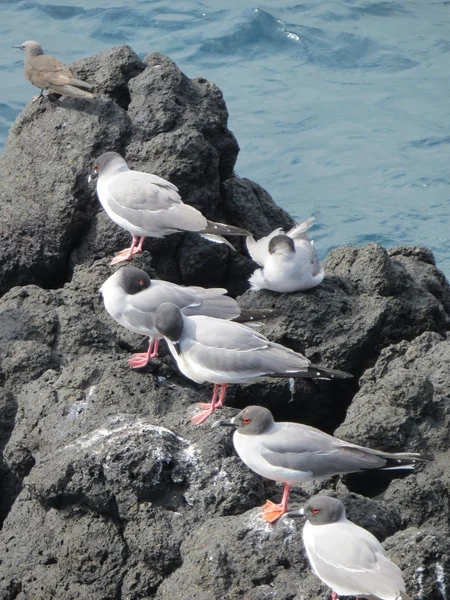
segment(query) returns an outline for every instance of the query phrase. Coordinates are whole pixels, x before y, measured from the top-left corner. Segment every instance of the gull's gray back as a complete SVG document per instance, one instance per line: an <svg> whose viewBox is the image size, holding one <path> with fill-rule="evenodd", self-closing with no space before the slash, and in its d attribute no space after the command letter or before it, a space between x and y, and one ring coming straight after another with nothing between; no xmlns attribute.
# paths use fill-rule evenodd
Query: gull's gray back
<svg viewBox="0 0 450 600"><path fill-rule="evenodd" d="M183 204L176 187L172 184L154 175L128 170L117 175L108 182L107 191L107 202L111 210L120 217L151 235L158 237L158 232L162 235L179 231L200 231L207 227L207 221L200 212L188 205Z"/></svg>
<svg viewBox="0 0 450 600"><path fill-rule="evenodd" d="M233 322L209 319L199 316L190 318L191 323L186 329L181 348L187 359L222 373L229 373L233 378L229 382L242 380L272 373L283 373L289 371L295 372L307 368L309 361L303 357L279 345L269 342L264 336L245 326Z"/></svg>

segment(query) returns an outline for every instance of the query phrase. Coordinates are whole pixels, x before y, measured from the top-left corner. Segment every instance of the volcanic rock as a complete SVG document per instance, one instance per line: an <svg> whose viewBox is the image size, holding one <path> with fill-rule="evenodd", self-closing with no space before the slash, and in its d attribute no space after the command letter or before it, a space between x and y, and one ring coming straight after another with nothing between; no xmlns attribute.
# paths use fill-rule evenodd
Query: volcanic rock
<svg viewBox="0 0 450 600"><path fill-rule="evenodd" d="M67 98L28 105L12 127L1 162L2 192L0 335L0 519L0 598L4 600L93 599L301 600L328 593L309 569L301 543L301 520L285 519L271 527L260 518L260 507L267 498L278 502L282 487L253 473L235 456L230 429L191 425L197 402L209 400L212 386L195 384L182 376L162 342L160 356L141 371L131 370L126 362L131 353L147 348L147 340L120 327L104 310L98 289L114 270L108 264L111 256L129 243L129 236L105 216L86 180L95 157L105 150L119 150L133 167L166 177L179 187L184 200L200 208L207 217L250 229L257 239L277 227L291 228L293 222L258 184L232 173L239 146L227 126L227 111L220 89L203 79L189 80L168 57L153 53L142 60L124 45L70 65L74 73L95 83L102 97L92 102ZM450 577L448 441L450 372L449 363L450 288L427 249L417 246L386 250L375 244L334 249L325 261L326 280L312 291L287 295L248 291L247 280L255 266L237 239L235 252L192 235L175 235L162 240L147 240L144 253L133 262L155 276L183 283L228 287L244 308L275 307L281 313L260 329L271 339L303 352L315 363L352 372L354 380L334 381L264 379L230 389L220 417L228 417L249 403L269 406L278 420L296 420L314 425L349 440L389 451L417 451L435 458L412 472L334 478L292 489L291 504L298 507L313 493L335 494L345 502L349 518L376 534L404 572L409 593L425 600L445 600Z"/></svg>

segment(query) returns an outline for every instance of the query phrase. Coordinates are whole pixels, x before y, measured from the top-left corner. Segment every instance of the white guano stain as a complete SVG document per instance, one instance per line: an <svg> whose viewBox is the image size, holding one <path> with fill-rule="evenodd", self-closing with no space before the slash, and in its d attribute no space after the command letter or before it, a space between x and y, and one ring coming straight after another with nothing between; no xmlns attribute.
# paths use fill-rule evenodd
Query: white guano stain
<svg viewBox="0 0 450 600"><path fill-rule="evenodd" d="M295 383L295 379L293 378L289 378L288 380L289 384L290 396L290 402L294 401Z"/></svg>
<svg viewBox="0 0 450 600"><path fill-rule="evenodd" d="M444 570L441 564L436 562L435 566L436 580L439 592L443 600L447 600L446 590L445 577Z"/></svg>
<svg viewBox="0 0 450 600"><path fill-rule="evenodd" d="M183 444L189 446L189 442L178 436L170 430L164 427L155 425L138 420L133 423L122 421L120 418L116 418L108 429L106 427L97 429L67 445L64 449L79 448L85 449L97 454L104 451L104 445L113 443L117 445L118 439L127 437L131 434L138 434L150 431L158 432L161 436L168 435L178 440ZM97 448L94 447L102 445Z"/></svg>
<svg viewBox="0 0 450 600"><path fill-rule="evenodd" d="M416 569L417 578L417 582L419 590L418 589L417 598L420 600L423 596L423 576L424 568L420 567Z"/></svg>

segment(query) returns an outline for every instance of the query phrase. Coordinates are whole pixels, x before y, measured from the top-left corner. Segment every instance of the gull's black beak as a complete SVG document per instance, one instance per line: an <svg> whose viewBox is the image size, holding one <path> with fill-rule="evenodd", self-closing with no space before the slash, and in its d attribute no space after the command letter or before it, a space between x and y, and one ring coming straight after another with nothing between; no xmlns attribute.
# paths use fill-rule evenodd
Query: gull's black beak
<svg viewBox="0 0 450 600"><path fill-rule="evenodd" d="M94 168L88 177L88 183L91 183L92 180L96 178L97 178L98 174L97 170L95 169Z"/></svg>
<svg viewBox="0 0 450 600"><path fill-rule="evenodd" d="M305 509L301 508L300 509L288 511L282 515L281 519L287 518L302 517L306 516L304 514L304 510Z"/></svg>
<svg viewBox="0 0 450 600"><path fill-rule="evenodd" d="M221 419L223 420L219 420L213 423L212 428L217 428L215 427L222 426L237 427L237 426L233 421L233 419Z"/></svg>
<svg viewBox="0 0 450 600"><path fill-rule="evenodd" d="M179 356L181 354L179 341L175 341L177 342L172 342L173 346L174 346L175 350Z"/></svg>

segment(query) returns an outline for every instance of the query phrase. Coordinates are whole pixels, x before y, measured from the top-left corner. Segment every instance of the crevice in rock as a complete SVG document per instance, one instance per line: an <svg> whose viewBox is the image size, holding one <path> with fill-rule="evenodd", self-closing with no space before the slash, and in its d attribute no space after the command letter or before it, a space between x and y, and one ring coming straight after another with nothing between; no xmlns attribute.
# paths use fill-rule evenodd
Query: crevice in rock
<svg viewBox="0 0 450 600"><path fill-rule="evenodd" d="M370 498L375 498L383 494L393 480L404 479L410 475L412 471L407 470L389 471L391 472L374 470L361 473L347 474L342 476L342 481L349 491Z"/></svg>
<svg viewBox="0 0 450 600"><path fill-rule="evenodd" d="M124 85L116 88L111 92L110 97L113 100L123 109L124 109L126 112L131 101L131 97L128 86L127 84Z"/></svg>
<svg viewBox="0 0 450 600"><path fill-rule="evenodd" d="M138 496L138 503L150 502L154 506L158 506L162 507L166 510L177 512L181 506L185 506L186 502L184 496L186 485L182 482L179 483L174 481L173 472L177 465L175 461L171 460L163 463L157 463L147 476L143 478L142 482L144 490Z"/></svg>
<svg viewBox="0 0 450 600"><path fill-rule="evenodd" d="M22 584L20 581L16 581L11 583L8 590L10 594L9 598L10 600L14 600L21 594L22 590Z"/></svg>
<svg viewBox="0 0 450 600"><path fill-rule="evenodd" d="M2 483L2 492L0 496L0 529L3 525L3 523L21 489L21 482L15 473L13 473L3 459L3 453L6 445L10 438L14 428L18 407L17 402L13 394L5 392L3 396L2 409L0 413L1 430L0 431L0 480Z"/></svg>
<svg viewBox="0 0 450 600"><path fill-rule="evenodd" d="M65 262L65 266L52 273L44 273L36 278L33 283L41 288L46 290L59 289L63 288L65 284L70 282L72 278L73 274L73 270L67 266L68 258ZM68 255L70 255L70 251Z"/></svg>
<svg viewBox="0 0 450 600"><path fill-rule="evenodd" d="M0 460L0 479L2 483L2 493L0 499L0 531L3 527L3 525L16 499L19 495L23 487L22 480L18 477Z"/></svg>

